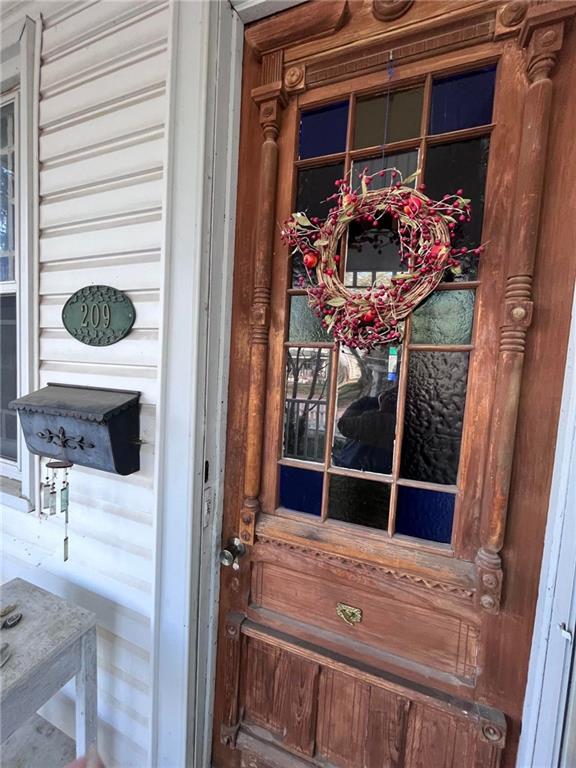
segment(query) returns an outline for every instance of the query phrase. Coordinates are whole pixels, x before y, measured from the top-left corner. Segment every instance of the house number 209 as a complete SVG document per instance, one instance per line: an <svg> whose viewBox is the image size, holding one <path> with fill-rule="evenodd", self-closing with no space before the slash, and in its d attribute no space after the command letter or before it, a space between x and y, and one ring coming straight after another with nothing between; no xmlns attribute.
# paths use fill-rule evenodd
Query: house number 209
<svg viewBox="0 0 576 768"><path fill-rule="evenodd" d="M82 321L81 323L82 327L87 327L89 323L94 328L102 327L107 328L110 326L111 313L109 303L104 303L101 305L97 304L93 304L89 307L87 303L82 303L81 306Z"/></svg>
<svg viewBox="0 0 576 768"><path fill-rule="evenodd" d="M82 288L75 292L66 302L62 311L62 319L64 327L79 342L93 346L107 346L115 343L126 336L131 330L135 320L135 308L129 297L121 291L110 286L98 285L90 285Z"/></svg>

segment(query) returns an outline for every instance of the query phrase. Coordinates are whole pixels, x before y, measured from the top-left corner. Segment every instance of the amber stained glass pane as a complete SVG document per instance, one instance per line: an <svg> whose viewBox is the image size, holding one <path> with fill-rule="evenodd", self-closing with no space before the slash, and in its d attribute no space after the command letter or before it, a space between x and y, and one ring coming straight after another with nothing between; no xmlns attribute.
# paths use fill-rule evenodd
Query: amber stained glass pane
<svg viewBox="0 0 576 768"><path fill-rule="evenodd" d="M409 89L357 100L354 139L354 148L356 149L381 145L418 137L420 133L420 129L423 97L423 88Z"/></svg>

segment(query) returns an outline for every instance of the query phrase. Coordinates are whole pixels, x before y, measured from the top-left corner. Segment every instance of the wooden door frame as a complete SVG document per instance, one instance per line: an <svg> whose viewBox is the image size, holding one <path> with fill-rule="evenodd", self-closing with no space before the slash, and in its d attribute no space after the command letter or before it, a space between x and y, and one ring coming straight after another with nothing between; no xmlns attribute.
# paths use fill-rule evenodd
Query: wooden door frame
<svg viewBox="0 0 576 768"><path fill-rule="evenodd" d="M519 408L521 404L522 371L532 311L532 281L538 237L538 226L551 101L553 71L561 50L567 19L574 14L573 4L548 3L544 6L522 6L520 19L513 14L513 7L487 1L481 10L493 14L485 29L487 39L517 46L522 58L522 77L526 78L520 167L511 192L517 209L511 231L507 289L499 323L501 330L496 342L499 357L497 385L503 406L492 422L492 468L482 508L482 541L475 564L474 592L478 608L487 617L497 616L486 630L490 646L496 649L502 628L512 623L500 610L502 583L501 551L504 538ZM241 407L249 415L248 434L242 433L242 445L234 438L229 446L227 504L229 515L223 523L227 535L239 532L247 543L253 542L255 519L260 509L260 465L263 435L262 394L266 386L267 343L271 312L269 266L273 245L270 223L263 214L276 192L277 144L279 125L287 94L305 89L310 74L317 82L322 73L347 63L329 55L330 37L339 27L327 23L322 29L309 23L308 10L313 4L302 7L300 23L293 13L288 25L288 15L250 30L247 55L252 57L244 93L243 111L254 134L261 127L259 138L252 136L245 151L252 157L261 152L260 176L252 165L251 191L260 186L260 201L238 232L247 249L254 233L253 261L240 260L244 283L255 277L252 298L245 289L239 292L240 308L234 306L244 358L250 348L252 356L252 380L249 385L245 372L233 378L236 415ZM249 582L242 573L223 575L225 613L221 614L220 682L229 700L221 720L223 731L215 737L233 746L238 730L237 666L243 617L241 605L249 593ZM298 51L302 58L313 50L314 59L309 70L298 61L298 53L283 62L282 49L287 33L299 29ZM495 654L485 661L490 675L497 675L498 660ZM244 503L238 515L239 492L244 485ZM244 458L244 442L251 445L243 467L237 468ZM512 676L502 670L502 691ZM528 607L522 617L530 624L533 608ZM405 31L392 29L394 45ZM407 57L419 54L408 44L404 52ZM356 63L351 56L349 72L357 72ZM537 544L531 551L535 564L538 559ZM313 41L305 39L312 28L316 33ZM515 546L523 538L515 531ZM479 14L481 4L474 4L474 13ZM437 30L437 18L430 27ZM343 69L335 77L346 76ZM461 37L460 47L468 45Z"/></svg>

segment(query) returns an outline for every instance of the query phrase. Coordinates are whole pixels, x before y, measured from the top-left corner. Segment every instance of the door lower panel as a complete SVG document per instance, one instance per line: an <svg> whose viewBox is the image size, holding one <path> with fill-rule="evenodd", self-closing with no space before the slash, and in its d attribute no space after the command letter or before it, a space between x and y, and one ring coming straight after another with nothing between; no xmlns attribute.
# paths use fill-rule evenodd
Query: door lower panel
<svg viewBox="0 0 576 768"><path fill-rule="evenodd" d="M231 731L235 734L235 746L243 752L243 764L257 768L303 765L334 766L350 768L497 768L505 739L506 723L502 713L406 681L359 664L250 621L244 621L237 638L243 673L235 690L230 692L237 700L228 710L239 713L237 722L226 724L222 734L229 745Z"/></svg>

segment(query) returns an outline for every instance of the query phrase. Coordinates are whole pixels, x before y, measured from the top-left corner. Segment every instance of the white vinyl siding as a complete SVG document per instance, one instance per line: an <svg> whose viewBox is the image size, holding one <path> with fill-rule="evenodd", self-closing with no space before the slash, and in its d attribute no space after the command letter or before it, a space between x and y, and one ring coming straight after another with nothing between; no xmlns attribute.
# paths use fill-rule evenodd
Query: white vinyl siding
<svg viewBox="0 0 576 768"><path fill-rule="evenodd" d="M164 230L163 215L167 61L168 2L103 2L45 3L42 15L39 127L39 237L38 260L39 349L38 386L51 382L141 391L141 471L126 478L79 467L71 469L70 560L64 564L62 554L63 522L60 515L42 519L13 510L3 509L3 581L19 575L97 612L99 624L98 651L99 714L101 725L101 747L108 767L149 766L151 700L151 628L154 573L154 519L157 495L155 465L156 410L158 402L158 368L161 357L160 308ZM63 329L60 315L64 302L75 290L97 282L126 291L137 309L134 330L118 344L101 348L80 344ZM45 715L73 735L72 687L68 686L46 709ZM6 23L12 22L18 6L7 3L3 10Z"/></svg>

